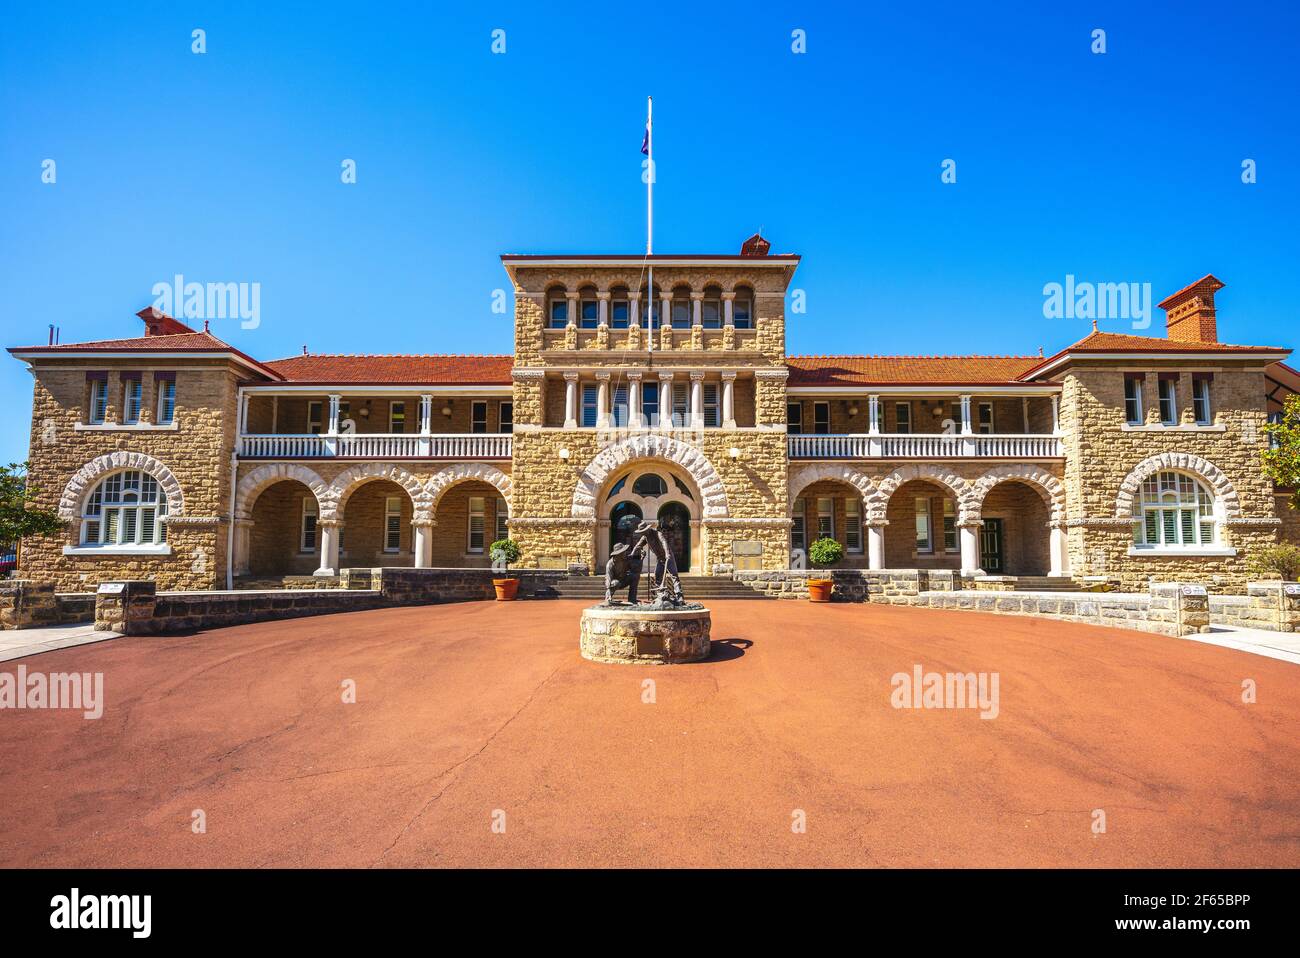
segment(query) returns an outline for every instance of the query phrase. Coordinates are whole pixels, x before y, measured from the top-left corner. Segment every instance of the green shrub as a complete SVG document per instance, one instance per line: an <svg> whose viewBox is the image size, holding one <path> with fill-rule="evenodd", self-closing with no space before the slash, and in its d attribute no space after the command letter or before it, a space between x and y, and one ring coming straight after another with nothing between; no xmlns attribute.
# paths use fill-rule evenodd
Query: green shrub
<svg viewBox="0 0 1300 958"><path fill-rule="evenodd" d="M489 552L494 568L507 567L519 560L521 553L517 543L509 538L495 541L490 545Z"/></svg>
<svg viewBox="0 0 1300 958"><path fill-rule="evenodd" d="M836 539L824 537L812 542L809 548L809 558L815 568L823 568L834 565L842 560L844 553L843 547Z"/></svg>
<svg viewBox="0 0 1300 958"><path fill-rule="evenodd" d="M1300 578L1300 548L1285 543L1254 548L1247 555L1247 569L1252 576L1268 579L1280 579L1288 581L1294 581Z"/></svg>

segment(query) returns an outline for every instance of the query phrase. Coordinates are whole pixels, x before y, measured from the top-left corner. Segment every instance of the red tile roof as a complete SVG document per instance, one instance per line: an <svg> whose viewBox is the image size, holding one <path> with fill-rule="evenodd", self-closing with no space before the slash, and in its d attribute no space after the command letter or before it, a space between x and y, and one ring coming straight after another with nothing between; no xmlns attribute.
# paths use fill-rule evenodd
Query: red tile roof
<svg viewBox="0 0 1300 958"><path fill-rule="evenodd" d="M20 358L28 354L70 354L138 351L143 352L185 353L202 352L224 352L234 356L273 379L278 378L277 374L267 369L266 366L205 330L201 332L192 332L156 335L66 344L17 347L8 348L9 353Z"/></svg>
<svg viewBox="0 0 1300 958"><path fill-rule="evenodd" d="M513 356L504 355L383 355L307 354L269 361L264 364L289 381L309 383L331 383L431 385L509 385L512 381Z"/></svg>
<svg viewBox="0 0 1300 958"><path fill-rule="evenodd" d="M1138 353L1196 354L1213 353L1249 355L1272 354L1279 356L1289 355L1291 351L1283 347L1238 345L1215 342L1192 342L1109 332L1094 331L1074 344L1039 362L1039 366L1047 367L1054 364L1064 356L1075 354Z"/></svg>
<svg viewBox="0 0 1300 958"><path fill-rule="evenodd" d="M791 356L786 359L790 371L788 386L919 384L995 384L1015 382L1028 370L1042 362L1042 357L1034 356Z"/></svg>

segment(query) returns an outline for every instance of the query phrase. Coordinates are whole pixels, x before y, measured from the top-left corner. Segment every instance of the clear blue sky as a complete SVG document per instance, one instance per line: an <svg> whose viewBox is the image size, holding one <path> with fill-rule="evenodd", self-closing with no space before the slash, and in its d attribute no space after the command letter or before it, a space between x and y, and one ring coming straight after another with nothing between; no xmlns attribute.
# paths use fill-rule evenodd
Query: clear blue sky
<svg viewBox="0 0 1300 958"><path fill-rule="evenodd" d="M1221 335L1226 341L1295 344L1300 79L1296 4L1082 3L967 4L625 4L555 12L546 4L369 5L273 4L6 4L0 29L0 279L4 346L44 342L49 321L61 325L65 342L134 334L153 285L180 272L193 281L261 283L261 327L216 323L214 332L260 359L313 352L510 352L510 320L491 311L492 291L507 286L500 252L637 252L644 247L644 196L639 163L646 93L655 95L657 252L732 252L761 225L777 251L804 254L795 285L807 291L808 314L790 318L790 352L1030 353L1058 348L1086 333L1088 321L1044 320L1042 287L1071 273L1083 280L1151 282L1157 299L1211 270L1229 285L1219 296ZM0 395L12 415L0 441L0 461L25 456L31 383L21 363L0 362ZM1258 184L1241 184L1242 159L1258 161ZM339 182L344 158L357 161L358 184ZM958 183L939 182L943 159L957 160ZM1107 53L1090 53L1092 29L1107 30ZM191 53L192 29L206 29L207 53ZM506 30L507 53L491 54L492 29ZM41 183L41 162L57 161L57 184ZM791 53L793 29L807 31L807 53Z"/></svg>

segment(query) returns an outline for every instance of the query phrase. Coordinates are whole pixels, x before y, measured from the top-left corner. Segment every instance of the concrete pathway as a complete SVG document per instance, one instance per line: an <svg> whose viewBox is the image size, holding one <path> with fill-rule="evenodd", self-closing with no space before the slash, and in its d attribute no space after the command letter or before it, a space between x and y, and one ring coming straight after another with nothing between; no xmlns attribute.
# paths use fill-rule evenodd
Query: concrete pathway
<svg viewBox="0 0 1300 958"><path fill-rule="evenodd" d="M1281 660L1294 664L1300 664L1300 633L1289 633L1218 625L1214 625L1212 633L1186 636L1198 641Z"/></svg>
<svg viewBox="0 0 1300 958"><path fill-rule="evenodd" d="M0 661L6 661L55 650L99 642L118 637L118 633L106 631L95 631L92 623L86 622L22 630L7 630L0 633Z"/></svg>

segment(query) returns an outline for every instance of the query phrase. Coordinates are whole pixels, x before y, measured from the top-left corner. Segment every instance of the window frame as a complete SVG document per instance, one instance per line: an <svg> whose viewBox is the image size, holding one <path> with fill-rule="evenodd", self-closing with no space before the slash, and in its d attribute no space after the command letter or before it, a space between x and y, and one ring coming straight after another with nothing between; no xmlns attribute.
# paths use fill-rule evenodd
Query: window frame
<svg viewBox="0 0 1300 958"><path fill-rule="evenodd" d="M721 392L720 383L704 382L701 384L703 421L704 428L719 428L721 424Z"/></svg>
<svg viewBox="0 0 1300 958"><path fill-rule="evenodd" d="M816 497L815 504L817 515L817 538L835 538L834 497Z"/></svg>
<svg viewBox="0 0 1300 958"><path fill-rule="evenodd" d="M753 329L753 299L749 296L742 296L738 294L733 301L733 328L738 329Z"/></svg>
<svg viewBox="0 0 1300 958"><path fill-rule="evenodd" d="M406 415L405 408L406 404L404 400L389 400L389 433L394 435L401 434L405 434Z"/></svg>
<svg viewBox="0 0 1300 958"><path fill-rule="evenodd" d="M319 505L314 495L302 496L300 514L300 521L299 554L314 554L319 546ZM311 539L310 545L308 541L309 534ZM312 520L309 527L308 518Z"/></svg>
<svg viewBox="0 0 1300 958"><path fill-rule="evenodd" d="M895 434L912 434L912 416L911 418L912 405L910 401L897 401L894 403L895 411ZM905 411L905 415L899 416L900 411Z"/></svg>
<svg viewBox="0 0 1300 958"><path fill-rule="evenodd" d="M467 508L467 528L466 553L472 555L479 555L484 553L486 549L486 516L485 511L486 497L468 497ZM476 517L479 521L479 531L480 543L478 547L474 547L474 521ZM478 503L477 512L474 503Z"/></svg>
<svg viewBox="0 0 1300 958"><path fill-rule="evenodd" d="M307 404L307 433L314 435L320 435L324 433L324 403L320 400L309 400Z"/></svg>
<svg viewBox="0 0 1300 958"><path fill-rule="evenodd" d="M916 535L915 540L916 551L918 555L934 555L934 542L930 497L914 496L915 526Z"/></svg>
<svg viewBox="0 0 1300 958"><path fill-rule="evenodd" d="M488 430L488 400L471 400L470 434L486 434Z"/></svg>
<svg viewBox="0 0 1300 958"><path fill-rule="evenodd" d="M385 496L383 553L388 554L396 554L401 552L402 510L400 496Z"/></svg>
<svg viewBox="0 0 1300 958"><path fill-rule="evenodd" d="M787 402L787 432L795 434L803 434L803 404L800 400L799 401ZM792 416L791 411L797 411L797 415Z"/></svg>
<svg viewBox="0 0 1300 958"><path fill-rule="evenodd" d="M501 400L498 405L498 430L499 434L513 433L513 400Z"/></svg>
<svg viewBox="0 0 1300 958"><path fill-rule="evenodd" d="M831 410L829 401L813 401L813 435L831 435Z"/></svg>
<svg viewBox="0 0 1300 958"><path fill-rule="evenodd" d="M1161 424L1167 426L1173 426L1178 424L1179 409L1177 399L1177 381L1169 378L1159 378L1158 383L1158 401ZM1169 412L1166 416L1167 405Z"/></svg>
<svg viewBox="0 0 1300 958"><path fill-rule="evenodd" d="M599 394L597 385L593 383L582 383L580 386L579 428L594 428L598 424L600 415L599 402ZM587 416L590 409L590 417Z"/></svg>
<svg viewBox="0 0 1300 958"><path fill-rule="evenodd" d="M1206 426L1213 424L1213 411L1211 397L1210 378L1202 376L1192 376L1192 403L1194 419L1197 425Z"/></svg>
<svg viewBox="0 0 1300 958"><path fill-rule="evenodd" d="M1145 421L1143 395L1143 378L1136 375L1126 375L1124 388L1125 418L1127 424L1133 426L1143 425Z"/></svg>
<svg viewBox="0 0 1300 958"><path fill-rule="evenodd" d="M118 469L99 477L82 501L77 532L78 550L101 550L108 552L127 550L162 550L167 547L166 520L168 505L166 493L157 477L144 469ZM129 477L135 477L132 485L128 485ZM143 531L147 528L152 530L147 536Z"/></svg>
<svg viewBox="0 0 1300 958"><path fill-rule="evenodd" d="M155 424L160 425L169 425L175 422L176 406L176 381L174 377L166 377L156 378L155 385L156 392L155 403ZM168 404L170 404L168 412L163 413Z"/></svg>
<svg viewBox="0 0 1300 958"><path fill-rule="evenodd" d="M549 329L566 329L569 322L567 296L551 296L547 315Z"/></svg>
<svg viewBox="0 0 1300 958"><path fill-rule="evenodd" d="M979 434L986 435L996 434L994 414L994 403L990 401L980 401L977 407L977 417L976 430ZM987 422L985 415L987 410Z"/></svg>
<svg viewBox="0 0 1300 958"><path fill-rule="evenodd" d="M862 503L856 496L845 497L845 547L847 552L851 554L861 554L864 550L862 530Z"/></svg>
<svg viewBox="0 0 1300 958"><path fill-rule="evenodd" d="M140 424L144 405L143 400L143 377L140 373L129 376L123 376L121 380L122 394L122 424L127 425L135 425Z"/></svg>
<svg viewBox="0 0 1300 958"><path fill-rule="evenodd" d="M88 403L88 423L94 425L104 424L107 420L109 393L107 375L90 379L90 391Z"/></svg>
<svg viewBox="0 0 1300 958"><path fill-rule="evenodd" d="M1134 509L1133 547L1136 551L1169 550L1193 552L1222 547L1218 518L1218 503L1210 486L1199 476L1179 470L1159 470L1147 476L1140 485ZM1187 537L1189 526L1191 531L1190 542Z"/></svg>
<svg viewBox="0 0 1300 958"><path fill-rule="evenodd" d="M494 505L494 521L496 541L509 538L508 519L509 519L508 504L503 497L496 497Z"/></svg>

